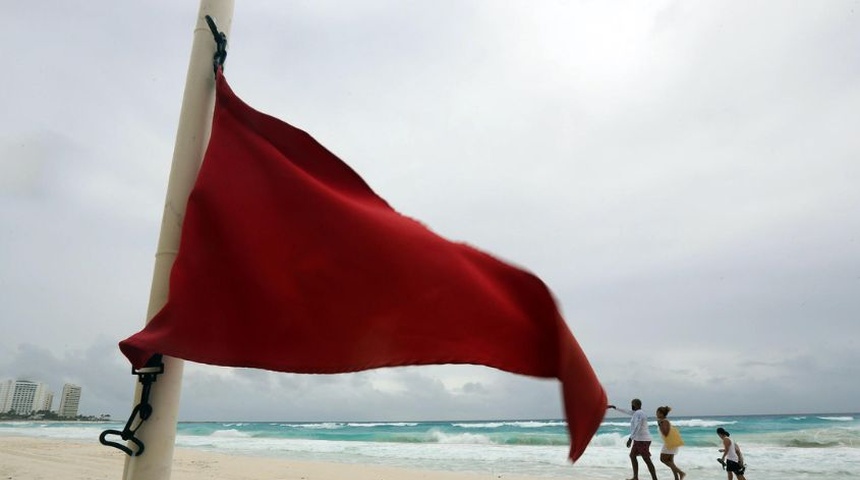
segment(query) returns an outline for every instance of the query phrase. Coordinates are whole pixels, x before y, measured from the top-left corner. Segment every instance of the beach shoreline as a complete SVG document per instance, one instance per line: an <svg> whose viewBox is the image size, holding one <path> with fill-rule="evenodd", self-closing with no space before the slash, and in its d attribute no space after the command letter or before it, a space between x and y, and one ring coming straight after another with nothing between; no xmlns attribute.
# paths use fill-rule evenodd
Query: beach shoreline
<svg viewBox="0 0 860 480"><path fill-rule="evenodd" d="M419 480L426 479L453 480L479 480L488 479L527 480L535 477L503 474L432 471L364 464L305 461L217 452L177 447L174 453L171 480L200 480L217 478L221 480L257 480L263 478L285 480ZM60 478L67 480L114 480L122 477L126 455L118 450L101 445L95 440L91 443L76 440L19 436L0 436L0 478L7 480L52 480Z"/></svg>
<svg viewBox="0 0 860 480"><path fill-rule="evenodd" d="M288 422L178 422L171 478L182 480L224 479L231 480L265 479L296 480L356 479L360 480L423 479L460 480L498 479L517 480L556 480L574 478L585 480L611 480L630 477L631 469L626 443L630 423L625 418L606 418L584 454L574 466L566 459L566 430L562 421L467 421L359 423L353 422L292 423ZM726 428L743 448L749 474L757 480L854 480L860 460L860 414L851 414L679 417L672 420L686 442L675 461L692 478L726 478L717 461L719 444L715 428ZM102 427L122 428L121 423L104 424L33 422L0 422L0 480L65 479L121 479L126 458L123 452L97 443ZM657 462L662 444L654 431L655 442L650 448L660 479L670 475L667 467Z"/></svg>

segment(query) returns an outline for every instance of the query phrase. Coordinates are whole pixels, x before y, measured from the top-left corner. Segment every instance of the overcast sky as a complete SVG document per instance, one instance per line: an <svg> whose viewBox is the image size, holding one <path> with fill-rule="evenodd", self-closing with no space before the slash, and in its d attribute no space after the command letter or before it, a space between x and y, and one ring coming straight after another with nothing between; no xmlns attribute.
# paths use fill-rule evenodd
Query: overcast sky
<svg viewBox="0 0 860 480"><path fill-rule="evenodd" d="M450 239L467 242L537 273L550 287L614 404L641 397L647 412L668 403L676 415L860 412L860 55L860 1L456 1L236 1L226 72L232 87L249 105L303 128L352 166L391 205ZM198 5L197 1L4 2L0 24L0 380L22 378L46 382L58 393L66 381L83 386L81 413L128 416L135 380L116 343L144 325L157 239ZM392 420L562 417L558 384L476 366L409 367L330 376L307 376L186 364L180 415L182 420Z"/></svg>

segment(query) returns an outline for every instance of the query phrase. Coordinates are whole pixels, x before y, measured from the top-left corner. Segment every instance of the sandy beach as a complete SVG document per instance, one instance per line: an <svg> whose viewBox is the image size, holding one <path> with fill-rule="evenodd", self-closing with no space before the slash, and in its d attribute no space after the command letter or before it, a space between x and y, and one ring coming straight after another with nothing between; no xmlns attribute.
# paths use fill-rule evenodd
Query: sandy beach
<svg viewBox="0 0 860 480"><path fill-rule="evenodd" d="M520 477L507 475L471 474L413 470L367 465L310 462L258 457L232 455L179 448L175 450L171 480L255 480L266 479L289 480L409 480L428 479L451 480L474 480L494 478L503 478L509 480L525 480L532 477ZM83 443L74 441L25 437L0 437L0 480L115 480L122 477L125 455L117 450L96 443Z"/></svg>

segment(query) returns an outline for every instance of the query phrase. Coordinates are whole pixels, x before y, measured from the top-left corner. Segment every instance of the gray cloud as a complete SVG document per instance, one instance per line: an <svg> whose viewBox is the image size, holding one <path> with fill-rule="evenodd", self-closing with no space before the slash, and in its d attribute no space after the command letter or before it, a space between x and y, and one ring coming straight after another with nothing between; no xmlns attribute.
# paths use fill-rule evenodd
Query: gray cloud
<svg viewBox="0 0 860 480"><path fill-rule="evenodd" d="M860 300L860 162L855 125L860 124L860 64L855 53L860 40L856 7L851 1L786 5L777 2L701 4L672 1L655 4L445 2L422 5L393 2L259 2L236 5L227 66L231 85L249 104L304 128L347 161L393 206L446 236L473 244L540 274L553 291L615 404L638 395L650 406L669 403L678 414L838 411L855 409L857 367ZM83 412L126 415L134 382L115 343L143 326L157 237L197 6L160 0L141 10L118 2L93 1L83 5L12 3L0 19L5 71L0 107L0 379L34 376L58 390L65 380L84 385ZM322 420L560 416L557 384L476 367L415 367L330 376L309 376L186 365L181 412L183 419Z"/></svg>

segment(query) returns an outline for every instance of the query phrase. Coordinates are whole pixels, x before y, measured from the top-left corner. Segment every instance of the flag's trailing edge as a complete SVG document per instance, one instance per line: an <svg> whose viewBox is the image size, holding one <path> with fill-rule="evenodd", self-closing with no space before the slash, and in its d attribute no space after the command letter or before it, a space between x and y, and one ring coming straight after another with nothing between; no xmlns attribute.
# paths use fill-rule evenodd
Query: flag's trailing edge
<svg viewBox="0 0 860 480"><path fill-rule="evenodd" d="M249 107L234 94L221 72L217 72L216 101L210 142L187 206L178 254L171 272L168 302L142 330L119 344L134 367L142 367L155 352L200 363L300 373L342 373L389 366L440 364L479 364L519 374L560 379L571 443L570 459L577 460L603 420L607 397L586 357L561 316L550 291L538 277L469 246L445 240L414 220L398 213L372 191L359 175L305 132Z"/></svg>

